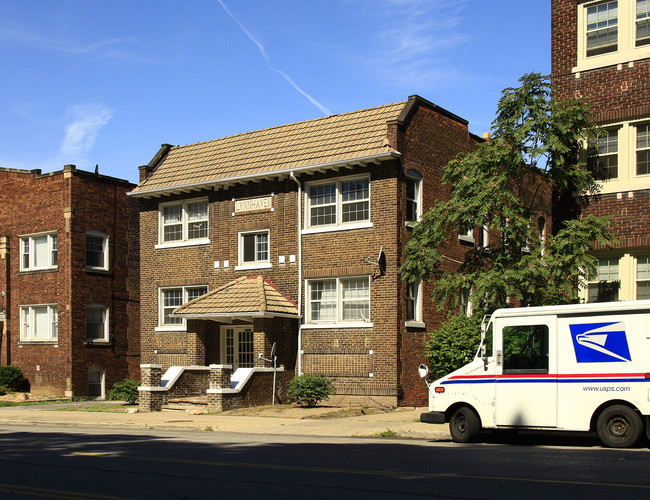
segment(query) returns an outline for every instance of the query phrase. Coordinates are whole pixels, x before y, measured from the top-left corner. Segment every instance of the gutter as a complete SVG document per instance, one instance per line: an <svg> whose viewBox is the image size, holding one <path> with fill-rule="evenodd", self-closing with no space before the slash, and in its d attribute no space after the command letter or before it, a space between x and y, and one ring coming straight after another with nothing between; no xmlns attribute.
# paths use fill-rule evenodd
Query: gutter
<svg viewBox="0 0 650 500"><path fill-rule="evenodd" d="M302 190L301 183L295 176L292 170L289 175L292 180L298 185L297 208L297 219L298 253L298 291L297 306L300 319L298 325L298 350L297 354L298 368L298 375L302 375L302 327L303 323L302 318L302 284L303 280L302 265L302 230L301 232L303 218L302 213Z"/></svg>
<svg viewBox="0 0 650 500"><path fill-rule="evenodd" d="M257 179L263 179L268 177L281 176L286 175L290 176L294 173L305 173L314 170L339 168L348 165L352 165L367 162L377 162L394 158L400 158L402 153L392 150L390 151L361 157L322 163L310 165L302 167L263 172L207 181L203 181L178 185L127 192L127 196L140 197L169 195L185 191L199 190L226 184L237 183L243 183Z"/></svg>

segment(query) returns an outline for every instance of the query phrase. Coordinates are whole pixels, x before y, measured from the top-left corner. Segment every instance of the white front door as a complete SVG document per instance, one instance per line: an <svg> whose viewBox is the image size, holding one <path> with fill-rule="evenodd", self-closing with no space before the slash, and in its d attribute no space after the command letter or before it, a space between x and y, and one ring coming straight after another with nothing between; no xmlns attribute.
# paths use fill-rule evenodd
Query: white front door
<svg viewBox="0 0 650 500"><path fill-rule="evenodd" d="M254 356L253 331L251 326L225 326L221 328L221 358L225 364L233 365L233 369L254 367Z"/></svg>

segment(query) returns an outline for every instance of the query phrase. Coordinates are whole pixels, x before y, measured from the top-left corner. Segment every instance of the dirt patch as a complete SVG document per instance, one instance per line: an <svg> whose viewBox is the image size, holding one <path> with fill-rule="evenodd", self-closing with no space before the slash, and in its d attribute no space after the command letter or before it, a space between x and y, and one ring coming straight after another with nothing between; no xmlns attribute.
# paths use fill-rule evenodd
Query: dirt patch
<svg viewBox="0 0 650 500"><path fill-rule="evenodd" d="M345 408L329 406L320 406L312 407L288 405L276 405L272 406L256 407L236 409L223 412L222 415L268 417L305 419L330 419L343 418L388 412L393 410L393 408L365 408L359 407L349 408Z"/></svg>
<svg viewBox="0 0 650 500"><path fill-rule="evenodd" d="M29 393L19 392L15 392L13 393L9 393L5 395L0 396L0 401L9 402L31 402L54 401L66 401L67 398L42 395L38 395Z"/></svg>

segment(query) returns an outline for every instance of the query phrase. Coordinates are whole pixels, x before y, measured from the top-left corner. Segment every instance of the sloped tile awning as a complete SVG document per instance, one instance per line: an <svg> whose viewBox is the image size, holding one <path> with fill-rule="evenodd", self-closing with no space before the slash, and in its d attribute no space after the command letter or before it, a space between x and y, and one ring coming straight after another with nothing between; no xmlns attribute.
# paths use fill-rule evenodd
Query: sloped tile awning
<svg viewBox="0 0 650 500"><path fill-rule="evenodd" d="M251 322L256 318L271 317L288 317L297 319L300 317L295 303L277 291L275 286L262 276L250 276L237 279L215 290L193 300L173 310L173 315L189 319L203 319L229 323L236 319Z"/></svg>

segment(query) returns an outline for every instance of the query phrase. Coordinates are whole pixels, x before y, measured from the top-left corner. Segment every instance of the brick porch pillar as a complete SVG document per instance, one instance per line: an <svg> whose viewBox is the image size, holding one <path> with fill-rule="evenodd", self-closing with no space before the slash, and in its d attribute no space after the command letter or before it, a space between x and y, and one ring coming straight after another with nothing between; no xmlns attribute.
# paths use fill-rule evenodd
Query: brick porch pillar
<svg viewBox="0 0 650 500"><path fill-rule="evenodd" d="M209 364L210 371L209 378L209 388L206 392L208 396L208 413L212 413L221 412L230 409L231 405L229 403L232 397L227 394L236 392L231 389L231 379L233 365L225 365Z"/></svg>
<svg viewBox="0 0 650 500"><path fill-rule="evenodd" d="M165 394L168 389L161 387L162 369L162 365L158 364L140 364L142 385L138 387L139 395L139 412L148 412L161 411Z"/></svg>

